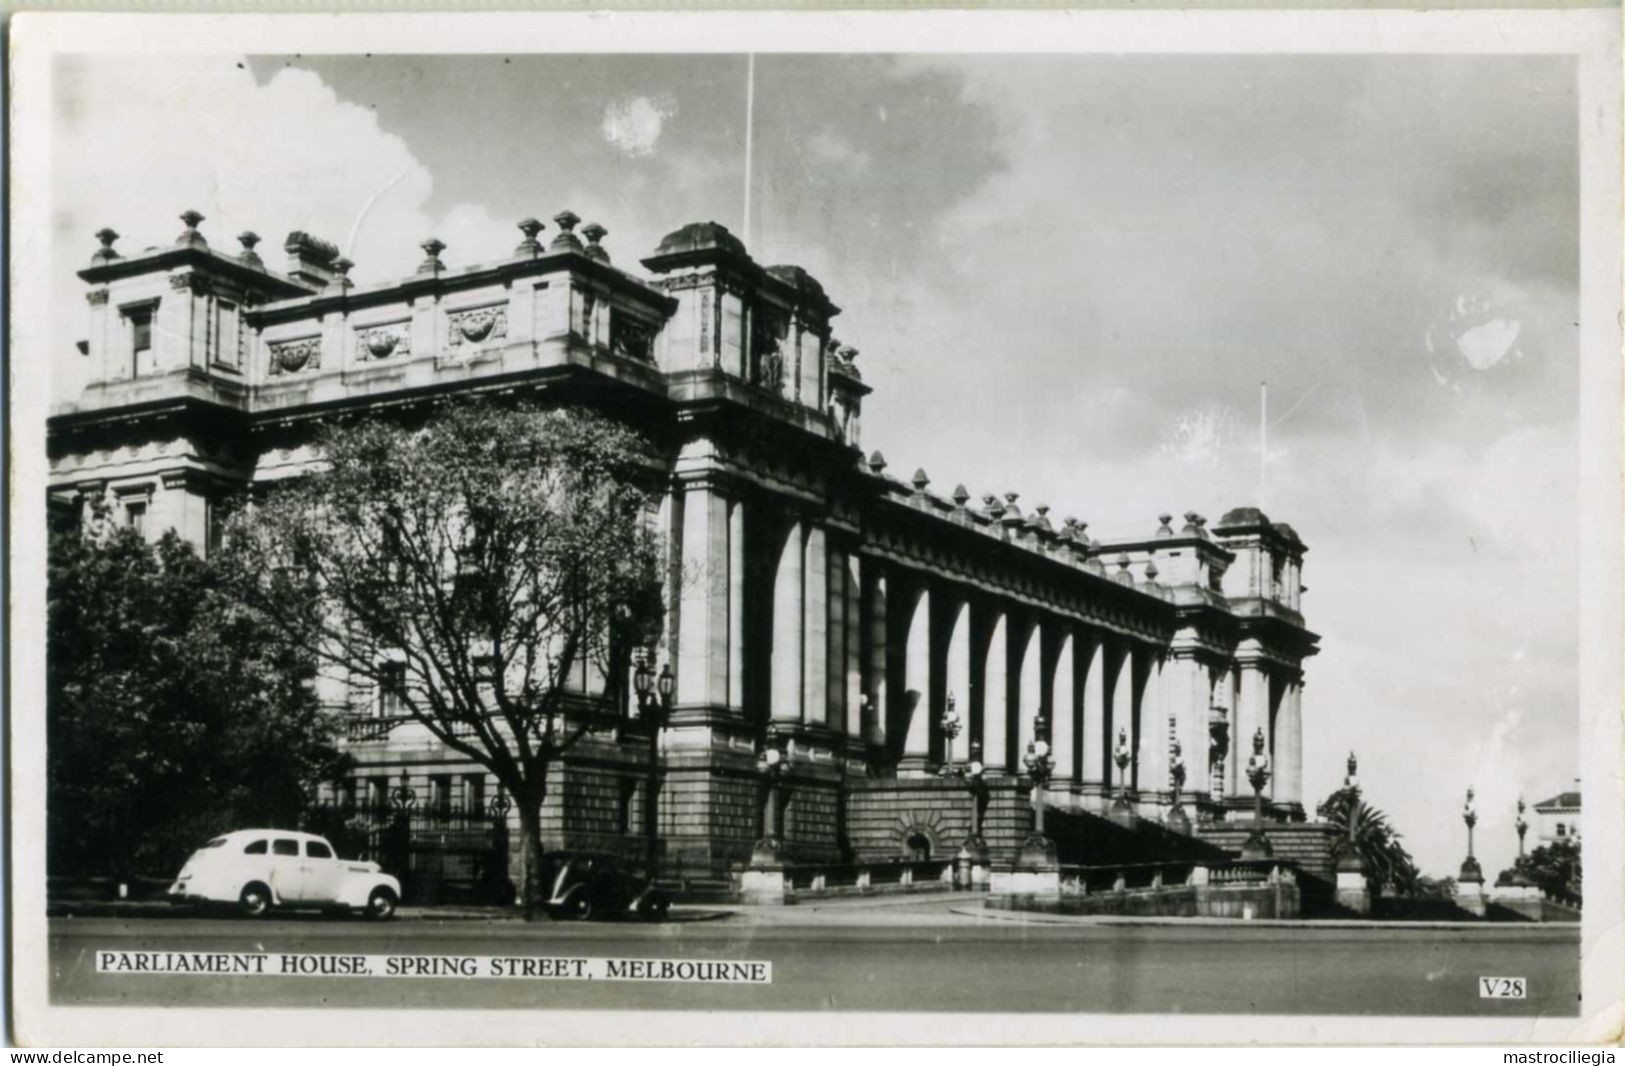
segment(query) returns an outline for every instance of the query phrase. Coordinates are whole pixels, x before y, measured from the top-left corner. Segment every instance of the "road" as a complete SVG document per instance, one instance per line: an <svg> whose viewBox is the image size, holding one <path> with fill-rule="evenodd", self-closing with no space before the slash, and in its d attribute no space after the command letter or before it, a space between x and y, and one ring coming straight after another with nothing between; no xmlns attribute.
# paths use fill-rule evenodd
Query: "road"
<svg viewBox="0 0 1625 1066"><path fill-rule="evenodd" d="M328 1006L693 1009L750 1010L974 1011L1572 1016L1578 1013L1578 926L1340 927L1266 924L1131 924L1108 922L1032 922L975 915L973 900L936 898L686 913L666 923L538 923L419 919L380 924L293 915L258 921L208 918L53 918L49 925L52 999L59 1004L183 1004L201 1006ZM111 974L95 972L95 951L316 953L447 956L560 956L596 958L772 961L772 984L755 986L671 982ZM1528 999L1480 999L1479 976L1519 976L1528 980Z"/></svg>

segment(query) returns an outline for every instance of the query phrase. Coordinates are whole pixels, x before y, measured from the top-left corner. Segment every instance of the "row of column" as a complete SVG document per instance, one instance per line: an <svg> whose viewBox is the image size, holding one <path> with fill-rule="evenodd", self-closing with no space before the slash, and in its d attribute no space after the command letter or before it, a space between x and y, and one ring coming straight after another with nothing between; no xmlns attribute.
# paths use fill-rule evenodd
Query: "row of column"
<svg viewBox="0 0 1625 1066"><path fill-rule="evenodd" d="M775 524L775 539L755 549L767 565L752 573L769 581L770 648L753 661L766 670L767 716L778 723L816 725L891 752L901 773L925 773L943 761L966 762L974 738L991 773L1019 772L1039 714L1049 719L1056 785L1108 791L1121 783L1114 759L1120 731L1129 745L1128 786L1143 791L1167 791L1171 742L1178 739L1187 770L1186 793L1249 794L1244 769L1255 729L1264 728L1274 768L1268 794L1281 802L1301 802L1301 683L1296 674L1255 658L1219 663L1197 651L1173 650L994 601L973 602L961 587L891 568L835 542L819 523L800 519ZM673 498L672 529L681 529L675 664L677 705L745 710L747 559L744 505L699 479ZM951 694L963 728L952 742L941 733L940 717Z"/></svg>

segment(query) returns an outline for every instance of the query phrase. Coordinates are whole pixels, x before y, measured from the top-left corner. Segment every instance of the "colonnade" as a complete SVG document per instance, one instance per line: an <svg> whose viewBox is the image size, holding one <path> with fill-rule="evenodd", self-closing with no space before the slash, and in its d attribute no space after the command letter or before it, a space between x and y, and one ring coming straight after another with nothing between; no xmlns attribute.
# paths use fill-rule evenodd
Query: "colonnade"
<svg viewBox="0 0 1625 1066"><path fill-rule="evenodd" d="M783 513L745 518L746 506L699 477L673 496L672 529L681 529L675 641L676 708L705 707L834 738L904 776L933 774L945 763L965 764L975 740L990 775L1019 775L1038 718L1047 720L1054 762L1051 790L1061 804L1111 796L1121 784L1144 796L1167 797L1171 743L1178 739L1187 771L1184 798L1250 794L1244 769L1254 730L1264 728L1275 769L1268 793L1277 802L1301 802L1301 674L1286 664L1150 639L1047 611L868 553L849 532ZM765 710L747 704L744 673L753 668L766 674L750 691L765 696ZM757 593L755 621L747 629L747 576L771 585ZM945 737L941 720L950 696L962 726L958 738ZM1120 738L1130 757L1125 773L1115 765ZM1228 746L1214 743L1226 731Z"/></svg>

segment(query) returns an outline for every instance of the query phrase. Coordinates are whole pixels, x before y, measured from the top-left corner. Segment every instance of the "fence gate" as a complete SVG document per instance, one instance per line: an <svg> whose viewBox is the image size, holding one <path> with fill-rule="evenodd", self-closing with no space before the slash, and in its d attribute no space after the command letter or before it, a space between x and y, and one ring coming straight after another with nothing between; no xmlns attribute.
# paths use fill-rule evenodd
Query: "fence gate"
<svg viewBox="0 0 1625 1066"><path fill-rule="evenodd" d="M405 786L394 789L383 805L323 803L309 809L304 820L308 830L328 837L341 857L374 861L401 881L404 901L413 904L458 903L509 903L515 896L509 877L509 837L507 819L511 804L500 796L482 810L419 808L415 791Z"/></svg>

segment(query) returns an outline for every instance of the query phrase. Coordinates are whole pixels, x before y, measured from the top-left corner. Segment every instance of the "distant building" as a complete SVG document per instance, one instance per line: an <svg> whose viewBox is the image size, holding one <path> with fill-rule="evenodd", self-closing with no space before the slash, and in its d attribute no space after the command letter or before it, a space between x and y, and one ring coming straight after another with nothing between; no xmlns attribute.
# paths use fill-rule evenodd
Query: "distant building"
<svg viewBox="0 0 1625 1066"><path fill-rule="evenodd" d="M1580 830L1581 792L1567 791L1533 805L1537 840L1541 845L1566 840L1579 840Z"/></svg>
<svg viewBox="0 0 1625 1066"><path fill-rule="evenodd" d="M498 261L451 271L432 240L415 272L386 284L356 287L336 247L299 232L287 237L285 270L269 269L248 232L233 253L213 248L190 211L174 244L123 256L108 229L86 269L88 387L49 420L50 504L68 522L94 497L152 538L171 527L208 549L217 533L218 501L249 486L300 476L316 458L310 441L324 420L358 411L386 412L452 394L498 391L594 405L640 423L669 448L670 489L661 512L672 553L694 577L673 589L669 627L658 653L677 677L673 713L660 741L659 833L666 856L699 871L737 868L763 830L764 777L756 755L769 722L789 741L780 836L790 861L830 863L953 855L970 827L965 787L939 773L979 743L990 783L985 833L996 862L1013 854L1031 825L1021 761L1042 718L1055 748L1051 833L1070 862L1088 859L1091 823L1123 785L1143 818L1160 821L1171 809L1170 754L1177 740L1187 772L1180 801L1200 832L1253 805L1244 767L1260 730L1272 763L1266 814L1278 822L1302 821L1303 663L1318 647L1300 612L1305 544L1291 527L1244 506L1211 524L1197 512L1146 519L1145 535L1105 542L1006 491L978 496L919 471L898 479L880 454L859 450L864 385L854 349L834 340L835 305L819 282L797 266L761 266L724 226L697 222L668 234L636 275L612 264L601 230L562 212L550 241L527 219L519 247ZM333 713L347 717L356 775L331 797L343 802L378 800L408 785L422 806L482 810L496 784L405 716L390 692L338 678L323 689ZM628 718L628 729L574 749L549 792L546 845L639 850L647 744L626 689L584 671L576 687ZM943 727L950 704L964 723L956 740ZM1113 761L1121 734L1130 762L1122 776Z"/></svg>

